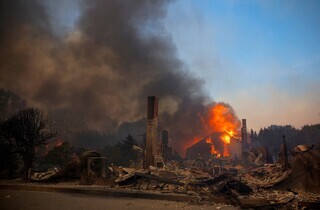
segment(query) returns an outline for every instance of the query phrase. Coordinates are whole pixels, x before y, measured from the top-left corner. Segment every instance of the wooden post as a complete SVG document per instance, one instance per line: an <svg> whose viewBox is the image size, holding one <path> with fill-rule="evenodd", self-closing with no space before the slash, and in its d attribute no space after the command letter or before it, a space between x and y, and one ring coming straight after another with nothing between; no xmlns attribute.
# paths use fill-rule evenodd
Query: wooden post
<svg viewBox="0 0 320 210"><path fill-rule="evenodd" d="M283 148L284 152L283 150L284 158L284 168L286 169L290 168L288 161L288 157L287 146L286 142L285 135L283 135L283 146L284 144Z"/></svg>

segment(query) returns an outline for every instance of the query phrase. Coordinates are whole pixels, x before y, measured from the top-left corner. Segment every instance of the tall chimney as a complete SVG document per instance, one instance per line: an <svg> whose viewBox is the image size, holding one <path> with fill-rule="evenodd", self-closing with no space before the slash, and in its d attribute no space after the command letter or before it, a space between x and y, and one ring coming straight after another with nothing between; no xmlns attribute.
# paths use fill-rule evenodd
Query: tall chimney
<svg viewBox="0 0 320 210"><path fill-rule="evenodd" d="M247 148L247 132L246 119L242 119L242 125L241 132L242 148L242 152L244 152Z"/></svg>
<svg viewBox="0 0 320 210"><path fill-rule="evenodd" d="M147 112L147 118L146 139L146 149L144 161L144 168L148 170L149 166L154 165L154 156L156 153L156 140L157 136L158 116L158 98L154 96L150 96L148 97Z"/></svg>

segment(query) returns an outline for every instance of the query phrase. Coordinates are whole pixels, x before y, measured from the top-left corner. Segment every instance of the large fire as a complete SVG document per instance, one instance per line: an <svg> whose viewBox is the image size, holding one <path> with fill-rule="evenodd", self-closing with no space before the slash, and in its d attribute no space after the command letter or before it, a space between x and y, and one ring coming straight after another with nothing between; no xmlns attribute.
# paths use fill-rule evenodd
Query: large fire
<svg viewBox="0 0 320 210"><path fill-rule="evenodd" d="M220 103L219 103L209 108L209 110L207 118L209 122L206 122L205 118L203 118L202 122L205 123L209 123L209 131L212 132L217 132L221 133L220 138L220 139L223 143L223 151L222 156L225 157L230 156L229 144L231 143L231 139L237 139L237 135L239 131L239 127L240 125L239 121L227 105ZM221 156L220 152L214 149L213 143L211 139L210 145L211 143L211 154L216 154L218 157Z"/></svg>
<svg viewBox="0 0 320 210"><path fill-rule="evenodd" d="M233 113L227 105L220 103L219 103L209 108L208 116L207 116L209 120L209 131L212 132L217 132L221 133L220 138L220 139L223 143L223 151L222 156L225 157L230 156L229 144L231 143L231 139L237 139L237 135L239 131L240 122L239 124L239 122ZM221 155L220 152L214 149L212 139L210 143L211 145L211 154L215 154L219 157ZM202 122L207 122L204 120L202 120Z"/></svg>
<svg viewBox="0 0 320 210"><path fill-rule="evenodd" d="M233 112L232 108L228 105L222 103L218 103L213 105L209 106L207 112L199 114L202 122L203 131L203 136L208 135L205 140L207 144L210 144L211 154L216 157L226 157L231 156L229 146L232 140L239 139L240 122ZM198 142L204 138L195 137L193 141L188 143L188 147ZM215 147L215 141L219 140L223 143L219 145L223 144L223 150L221 147L220 149ZM214 133L219 134L219 139L213 139L210 135Z"/></svg>

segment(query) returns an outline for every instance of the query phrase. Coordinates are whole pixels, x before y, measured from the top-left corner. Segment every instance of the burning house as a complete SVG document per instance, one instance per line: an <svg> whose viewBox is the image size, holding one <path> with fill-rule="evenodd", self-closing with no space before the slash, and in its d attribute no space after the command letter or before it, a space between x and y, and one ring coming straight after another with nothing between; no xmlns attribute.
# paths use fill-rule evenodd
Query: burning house
<svg viewBox="0 0 320 210"><path fill-rule="evenodd" d="M189 159L196 159L200 158L204 160L207 160L212 158L229 157L234 156L238 156L240 155L241 147L241 142L236 138L228 135L221 132L216 132L202 139L187 149L186 154L186 158ZM225 138L225 140L221 139Z"/></svg>
<svg viewBox="0 0 320 210"><path fill-rule="evenodd" d="M203 133L211 133L203 138L195 138L192 145L186 148L186 158L191 159L202 158L206 160L213 157L220 157L241 156L240 124L240 122L233 112L230 107L223 103L219 103L209 107L207 113L200 116L203 126Z"/></svg>

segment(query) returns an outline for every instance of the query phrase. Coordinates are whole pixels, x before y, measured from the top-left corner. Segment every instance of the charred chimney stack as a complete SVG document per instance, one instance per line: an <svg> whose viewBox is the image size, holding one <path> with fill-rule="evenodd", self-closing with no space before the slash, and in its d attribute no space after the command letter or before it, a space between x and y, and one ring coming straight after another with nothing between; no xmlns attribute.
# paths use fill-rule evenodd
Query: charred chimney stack
<svg viewBox="0 0 320 210"><path fill-rule="evenodd" d="M156 145L158 121L158 98L154 96L149 96L148 98L147 111L147 117L146 138L146 148L144 160L144 168L146 169L150 167L148 166L154 165L154 157L156 153Z"/></svg>
<svg viewBox="0 0 320 210"><path fill-rule="evenodd" d="M248 144L247 139L247 130L246 119L242 119L242 122L241 135L242 148L242 152L245 152L247 149Z"/></svg>

